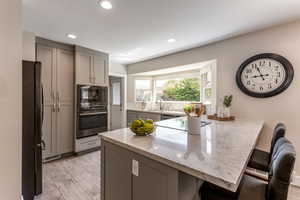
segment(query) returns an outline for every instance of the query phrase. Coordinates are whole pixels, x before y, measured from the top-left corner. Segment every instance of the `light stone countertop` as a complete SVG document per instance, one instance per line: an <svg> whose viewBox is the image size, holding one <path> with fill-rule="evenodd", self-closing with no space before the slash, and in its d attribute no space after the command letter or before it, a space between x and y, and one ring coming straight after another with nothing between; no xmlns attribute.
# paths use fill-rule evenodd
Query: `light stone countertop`
<svg viewBox="0 0 300 200"><path fill-rule="evenodd" d="M259 136L264 123L263 121L238 120L230 122L225 122L211 121L211 124L201 128L201 135L191 135L184 131L162 127L157 127L156 131L151 136L135 136L133 132L127 128L106 132L101 134L101 139L105 140L137 153L138 153L186 173L224 188L232 191L236 191L246 168L249 159Z"/></svg>

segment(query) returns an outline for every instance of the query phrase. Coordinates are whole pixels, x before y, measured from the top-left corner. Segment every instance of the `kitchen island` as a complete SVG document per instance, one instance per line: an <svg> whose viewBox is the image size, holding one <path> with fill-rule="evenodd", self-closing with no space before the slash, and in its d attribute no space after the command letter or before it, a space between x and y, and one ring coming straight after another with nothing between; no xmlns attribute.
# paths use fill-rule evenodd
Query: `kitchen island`
<svg viewBox="0 0 300 200"><path fill-rule="evenodd" d="M108 132L101 134L102 145L101 148L101 170L102 200L170 200L186 200L188 199L193 200L202 181L207 181L231 191L236 191L263 126L263 121L239 120L229 122L208 121L211 123L201 128L201 135L190 135L186 131L170 128L158 126L156 130L152 135L144 137L139 136L135 136L131 130L126 128ZM169 119L170 124L174 124L174 119Z"/></svg>

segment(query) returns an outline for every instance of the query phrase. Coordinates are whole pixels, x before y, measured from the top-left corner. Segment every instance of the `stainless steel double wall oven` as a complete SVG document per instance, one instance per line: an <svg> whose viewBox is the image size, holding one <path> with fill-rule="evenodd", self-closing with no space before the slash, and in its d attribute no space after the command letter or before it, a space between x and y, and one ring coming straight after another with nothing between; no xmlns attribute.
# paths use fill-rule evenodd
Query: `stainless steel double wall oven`
<svg viewBox="0 0 300 200"><path fill-rule="evenodd" d="M77 85L77 107L78 113L76 138L79 139L87 137L96 135L101 132L104 132L108 130L108 108L107 110L108 102L108 88L106 87L86 85Z"/></svg>

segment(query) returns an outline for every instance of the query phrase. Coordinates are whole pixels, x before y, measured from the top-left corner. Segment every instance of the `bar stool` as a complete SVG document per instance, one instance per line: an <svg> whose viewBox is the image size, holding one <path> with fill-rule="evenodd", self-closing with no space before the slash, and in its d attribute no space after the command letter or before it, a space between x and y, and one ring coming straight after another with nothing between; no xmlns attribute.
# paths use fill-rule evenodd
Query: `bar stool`
<svg viewBox="0 0 300 200"><path fill-rule="evenodd" d="M271 160L271 156L273 152L274 147L278 139L285 136L286 130L286 126L282 123L278 123L275 127L273 133L273 135L271 143L270 153L257 149L254 150L252 155L248 164L248 167L265 172L268 172L269 168L269 165Z"/></svg>
<svg viewBox="0 0 300 200"><path fill-rule="evenodd" d="M288 192L292 174L294 167L296 157L296 153L293 145L285 138L280 138L276 143L274 147L270 164L268 182L265 182L259 179L246 175L244 175L238 190L236 193L231 192L219 187L209 183L205 182L200 190L201 200L287 200Z"/></svg>

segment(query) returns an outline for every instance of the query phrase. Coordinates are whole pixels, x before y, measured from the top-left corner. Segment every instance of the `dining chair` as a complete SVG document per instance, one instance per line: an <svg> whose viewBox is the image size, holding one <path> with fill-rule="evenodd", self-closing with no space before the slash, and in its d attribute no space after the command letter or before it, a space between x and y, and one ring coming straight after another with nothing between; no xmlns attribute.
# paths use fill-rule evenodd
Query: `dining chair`
<svg viewBox="0 0 300 200"><path fill-rule="evenodd" d="M278 139L285 136L286 130L286 126L282 123L278 123L275 127L273 133L273 135L271 143L270 152L266 152L255 148L251 156L250 160L248 164L248 167L265 172L268 172L269 168L269 165L271 160L271 156L273 152L274 147Z"/></svg>
<svg viewBox="0 0 300 200"><path fill-rule="evenodd" d="M275 143L270 165L268 182L264 181L248 175L244 175L240 185L239 186L238 191L234 193L207 182L204 183L199 191L201 196L201 200L287 200L288 192L292 174L294 167L296 157L296 153L293 145L285 138L281 138Z"/></svg>

